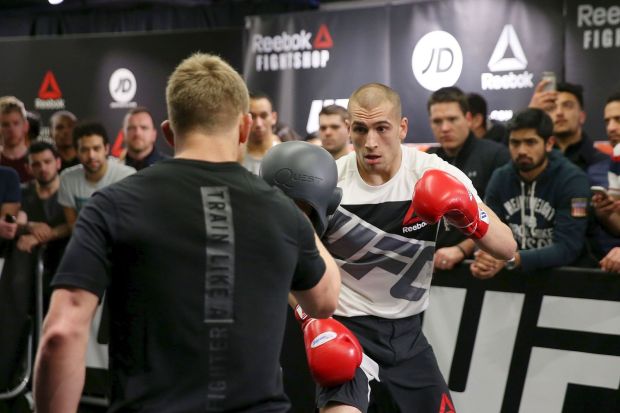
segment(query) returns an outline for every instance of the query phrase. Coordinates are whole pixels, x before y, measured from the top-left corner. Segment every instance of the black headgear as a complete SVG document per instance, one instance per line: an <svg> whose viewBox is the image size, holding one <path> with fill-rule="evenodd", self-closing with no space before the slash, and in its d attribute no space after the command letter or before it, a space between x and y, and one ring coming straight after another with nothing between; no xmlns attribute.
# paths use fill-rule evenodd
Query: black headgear
<svg viewBox="0 0 620 413"><path fill-rule="evenodd" d="M271 185L277 186L288 196L297 201L303 201L312 207L313 211L309 217L318 235L322 235L326 229L327 223L327 216L332 214L340 203L342 196L342 191L337 186L337 167L334 159L326 150L316 145L300 141L289 141L274 146L265 155L261 163L261 176Z"/></svg>

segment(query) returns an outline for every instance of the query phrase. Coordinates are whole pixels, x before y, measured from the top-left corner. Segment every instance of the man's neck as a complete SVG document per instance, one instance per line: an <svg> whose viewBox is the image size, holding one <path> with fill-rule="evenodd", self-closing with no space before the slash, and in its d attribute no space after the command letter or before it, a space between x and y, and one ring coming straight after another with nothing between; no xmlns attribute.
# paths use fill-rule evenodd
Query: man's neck
<svg viewBox="0 0 620 413"><path fill-rule="evenodd" d="M58 174L52 181L46 184L42 184L35 180L36 189L39 199L44 200L49 198L55 194L59 188L60 184L60 180Z"/></svg>
<svg viewBox="0 0 620 413"><path fill-rule="evenodd" d="M272 147L275 140L274 135L270 134L259 141L248 140L246 147L247 153L255 157L262 158L268 150Z"/></svg>
<svg viewBox="0 0 620 413"><path fill-rule="evenodd" d="M134 151L128 148L127 155L127 156L136 161L140 161L144 159L150 155L154 150L153 146L140 151Z"/></svg>
<svg viewBox="0 0 620 413"><path fill-rule="evenodd" d="M348 154L349 152L348 148L346 146L336 153L331 154L334 158L336 160Z"/></svg>
<svg viewBox="0 0 620 413"><path fill-rule="evenodd" d="M549 159L547 158L543 164L536 168L530 171L525 172L523 171L519 171L519 174L523 181L530 183L537 179L540 174L547 168L549 163Z"/></svg>
<svg viewBox="0 0 620 413"><path fill-rule="evenodd" d="M9 146L5 145L2 150L2 156L11 159L17 159L21 158L26 155L27 149L26 145L23 142L13 146Z"/></svg>
<svg viewBox="0 0 620 413"><path fill-rule="evenodd" d="M238 162L240 153L239 144L235 137L223 134L218 136L206 135L198 133L193 133L181 137L175 138L175 153L174 158L179 159L185 159L203 161L216 163L231 162Z"/></svg>
<svg viewBox="0 0 620 413"><path fill-rule="evenodd" d="M77 155L77 153L74 147L72 146L62 146L64 147L59 147L57 148L60 156L62 160L67 161L69 161L75 159Z"/></svg>
<svg viewBox="0 0 620 413"><path fill-rule="evenodd" d="M487 131L486 130L484 127L480 126L481 127L476 127L471 129L471 131L477 139L478 138L483 138Z"/></svg>
<svg viewBox="0 0 620 413"><path fill-rule="evenodd" d="M102 166L97 172L92 173L88 172L85 168L85 177L88 182L95 183L99 182L104 176L105 175L107 171L109 166L109 162L106 160Z"/></svg>
<svg viewBox="0 0 620 413"><path fill-rule="evenodd" d="M582 130L578 129L575 133L568 135L562 135L556 136L556 141L557 145L563 153L569 146L581 141L582 137Z"/></svg>

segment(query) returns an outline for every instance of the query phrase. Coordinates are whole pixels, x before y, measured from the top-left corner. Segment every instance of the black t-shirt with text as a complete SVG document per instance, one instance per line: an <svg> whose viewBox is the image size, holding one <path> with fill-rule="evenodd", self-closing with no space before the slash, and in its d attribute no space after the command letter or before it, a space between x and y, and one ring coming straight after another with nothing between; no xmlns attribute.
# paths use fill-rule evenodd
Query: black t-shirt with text
<svg viewBox="0 0 620 413"><path fill-rule="evenodd" d="M172 159L162 161L96 193L81 213L53 284L55 288L76 287L90 291L101 297L105 290L110 312L110 331L111 411L164 412L233 411L244 412L285 412L289 405L282 388L279 358L285 325L288 291L312 288L325 272L325 265L316 248L313 229L307 219L285 195L236 163L213 163L189 160Z"/></svg>

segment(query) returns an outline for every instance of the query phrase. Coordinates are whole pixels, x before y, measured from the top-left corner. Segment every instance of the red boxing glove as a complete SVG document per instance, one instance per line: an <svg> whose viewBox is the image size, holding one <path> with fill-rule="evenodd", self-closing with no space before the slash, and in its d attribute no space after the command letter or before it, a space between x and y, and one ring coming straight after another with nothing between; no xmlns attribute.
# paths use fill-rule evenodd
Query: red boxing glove
<svg viewBox="0 0 620 413"><path fill-rule="evenodd" d="M465 185L453 176L441 170L432 169L425 172L415 185L412 203L415 213L427 223L435 224L444 216L448 223L452 225L471 238L480 239L486 234L489 225L488 216L485 211L479 209L475 198Z"/></svg>
<svg viewBox="0 0 620 413"><path fill-rule="evenodd" d="M323 319L315 319L307 316L298 304L295 309L295 315L302 327L308 364L314 380L323 387L332 387L354 379L356 367L361 366L363 350L358 340L349 329L333 318Z"/></svg>

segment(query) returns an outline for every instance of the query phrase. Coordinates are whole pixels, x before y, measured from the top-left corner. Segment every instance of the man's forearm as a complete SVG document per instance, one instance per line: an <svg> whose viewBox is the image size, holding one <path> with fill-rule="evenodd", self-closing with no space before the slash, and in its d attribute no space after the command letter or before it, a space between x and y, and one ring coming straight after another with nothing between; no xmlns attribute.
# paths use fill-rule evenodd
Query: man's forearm
<svg viewBox="0 0 620 413"><path fill-rule="evenodd" d="M52 228L52 236L50 240L49 241L60 239L67 237L71 234L71 230L70 227L68 223L64 223L56 226Z"/></svg>
<svg viewBox="0 0 620 413"><path fill-rule="evenodd" d="M44 337L37 356L34 379L34 393L36 413L76 412L78 407L84 383L85 371L84 356L85 343L68 337Z"/></svg>

